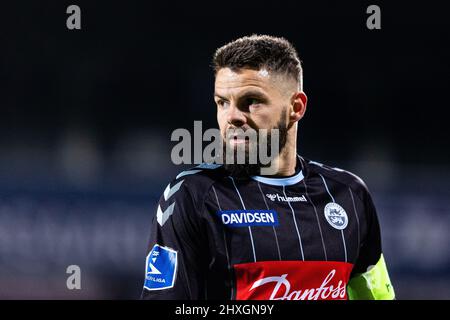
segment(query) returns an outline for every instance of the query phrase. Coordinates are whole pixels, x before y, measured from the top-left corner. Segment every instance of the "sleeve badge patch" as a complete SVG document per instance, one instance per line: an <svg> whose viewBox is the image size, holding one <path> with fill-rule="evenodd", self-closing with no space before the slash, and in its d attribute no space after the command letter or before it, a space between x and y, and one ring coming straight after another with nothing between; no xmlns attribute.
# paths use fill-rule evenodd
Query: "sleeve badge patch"
<svg viewBox="0 0 450 320"><path fill-rule="evenodd" d="M144 284L144 288L151 290L159 290L172 288L174 285L177 269L177 251L167 247L165 247L155 244L146 259L146 275Z"/></svg>

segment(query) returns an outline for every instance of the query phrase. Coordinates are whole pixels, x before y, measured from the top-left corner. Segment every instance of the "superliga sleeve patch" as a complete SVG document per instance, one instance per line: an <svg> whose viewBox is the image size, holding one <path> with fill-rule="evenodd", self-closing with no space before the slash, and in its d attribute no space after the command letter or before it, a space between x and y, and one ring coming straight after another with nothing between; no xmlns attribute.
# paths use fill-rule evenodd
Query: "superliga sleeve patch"
<svg viewBox="0 0 450 320"><path fill-rule="evenodd" d="M167 247L165 247L155 244L146 259L146 275L144 284L144 288L151 290L159 290L172 288L174 286L177 269L177 251Z"/></svg>

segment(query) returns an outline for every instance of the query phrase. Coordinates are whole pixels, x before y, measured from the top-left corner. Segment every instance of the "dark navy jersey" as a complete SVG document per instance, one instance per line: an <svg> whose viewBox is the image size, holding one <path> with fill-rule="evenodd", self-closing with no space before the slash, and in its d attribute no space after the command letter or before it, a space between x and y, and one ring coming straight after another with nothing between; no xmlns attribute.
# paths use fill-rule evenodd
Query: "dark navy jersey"
<svg viewBox="0 0 450 320"><path fill-rule="evenodd" d="M167 187L161 197L151 225L149 246L146 260L144 286L141 299L218 299L223 300L248 299L309 300L363 298L372 299L394 297L382 254L380 229L375 208L368 190L363 181L352 173L311 161L298 156L296 175L280 178L256 176L243 179L232 178L222 166L205 164L180 173ZM354 286L350 288L354 278Z"/></svg>

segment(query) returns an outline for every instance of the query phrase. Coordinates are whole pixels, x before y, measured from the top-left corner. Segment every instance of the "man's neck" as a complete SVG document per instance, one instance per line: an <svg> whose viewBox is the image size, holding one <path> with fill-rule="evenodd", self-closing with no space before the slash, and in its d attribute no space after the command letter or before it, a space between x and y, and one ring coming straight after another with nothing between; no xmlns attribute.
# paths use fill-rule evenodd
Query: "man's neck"
<svg viewBox="0 0 450 320"><path fill-rule="evenodd" d="M287 176L291 176L295 174L296 165L297 161L296 154L291 152L287 155L283 157L281 154L275 161L279 162L278 163L278 169L275 175L273 176L278 176L282 177Z"/></svg>
<svg viewBox="0 0 450 320"><path fill-rule="evenodd" d="M297 123L295 123L293 127L289 130L286 143L275 159L271 161L271 167L275 170L271 170L270 174L266 174L276 177L285 177L294 175L296 173L297 157Z"/></svg>

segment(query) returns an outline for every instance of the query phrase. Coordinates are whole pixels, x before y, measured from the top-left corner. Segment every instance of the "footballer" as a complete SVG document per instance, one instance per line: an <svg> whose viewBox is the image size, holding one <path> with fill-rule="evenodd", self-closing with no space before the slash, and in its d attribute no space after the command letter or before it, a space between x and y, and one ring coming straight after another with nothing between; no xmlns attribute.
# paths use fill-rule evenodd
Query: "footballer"
<svg viewBox="0 0 450 320"><path fill-rule="evenodd" d="M216 50L213 59L215 77L214 98L217 108L217 119L224 146L233 150L244 145L246 152L250 152L250 141L233 132L276 128L279 135L279 151L271 160L277 171L270 175L261 174L262 163L243 163L203 164L180 173L169 183L160 199L151 226L141 299L220 300L307 300L394 299L395 295L383 255L380 231L376 210L367 186L359 177L347 171L309 160L297 152L297 126L305 113L308 99L302 88L302 66L295 48L286 39L264 35L253 35L235 40Z"/></svg>

